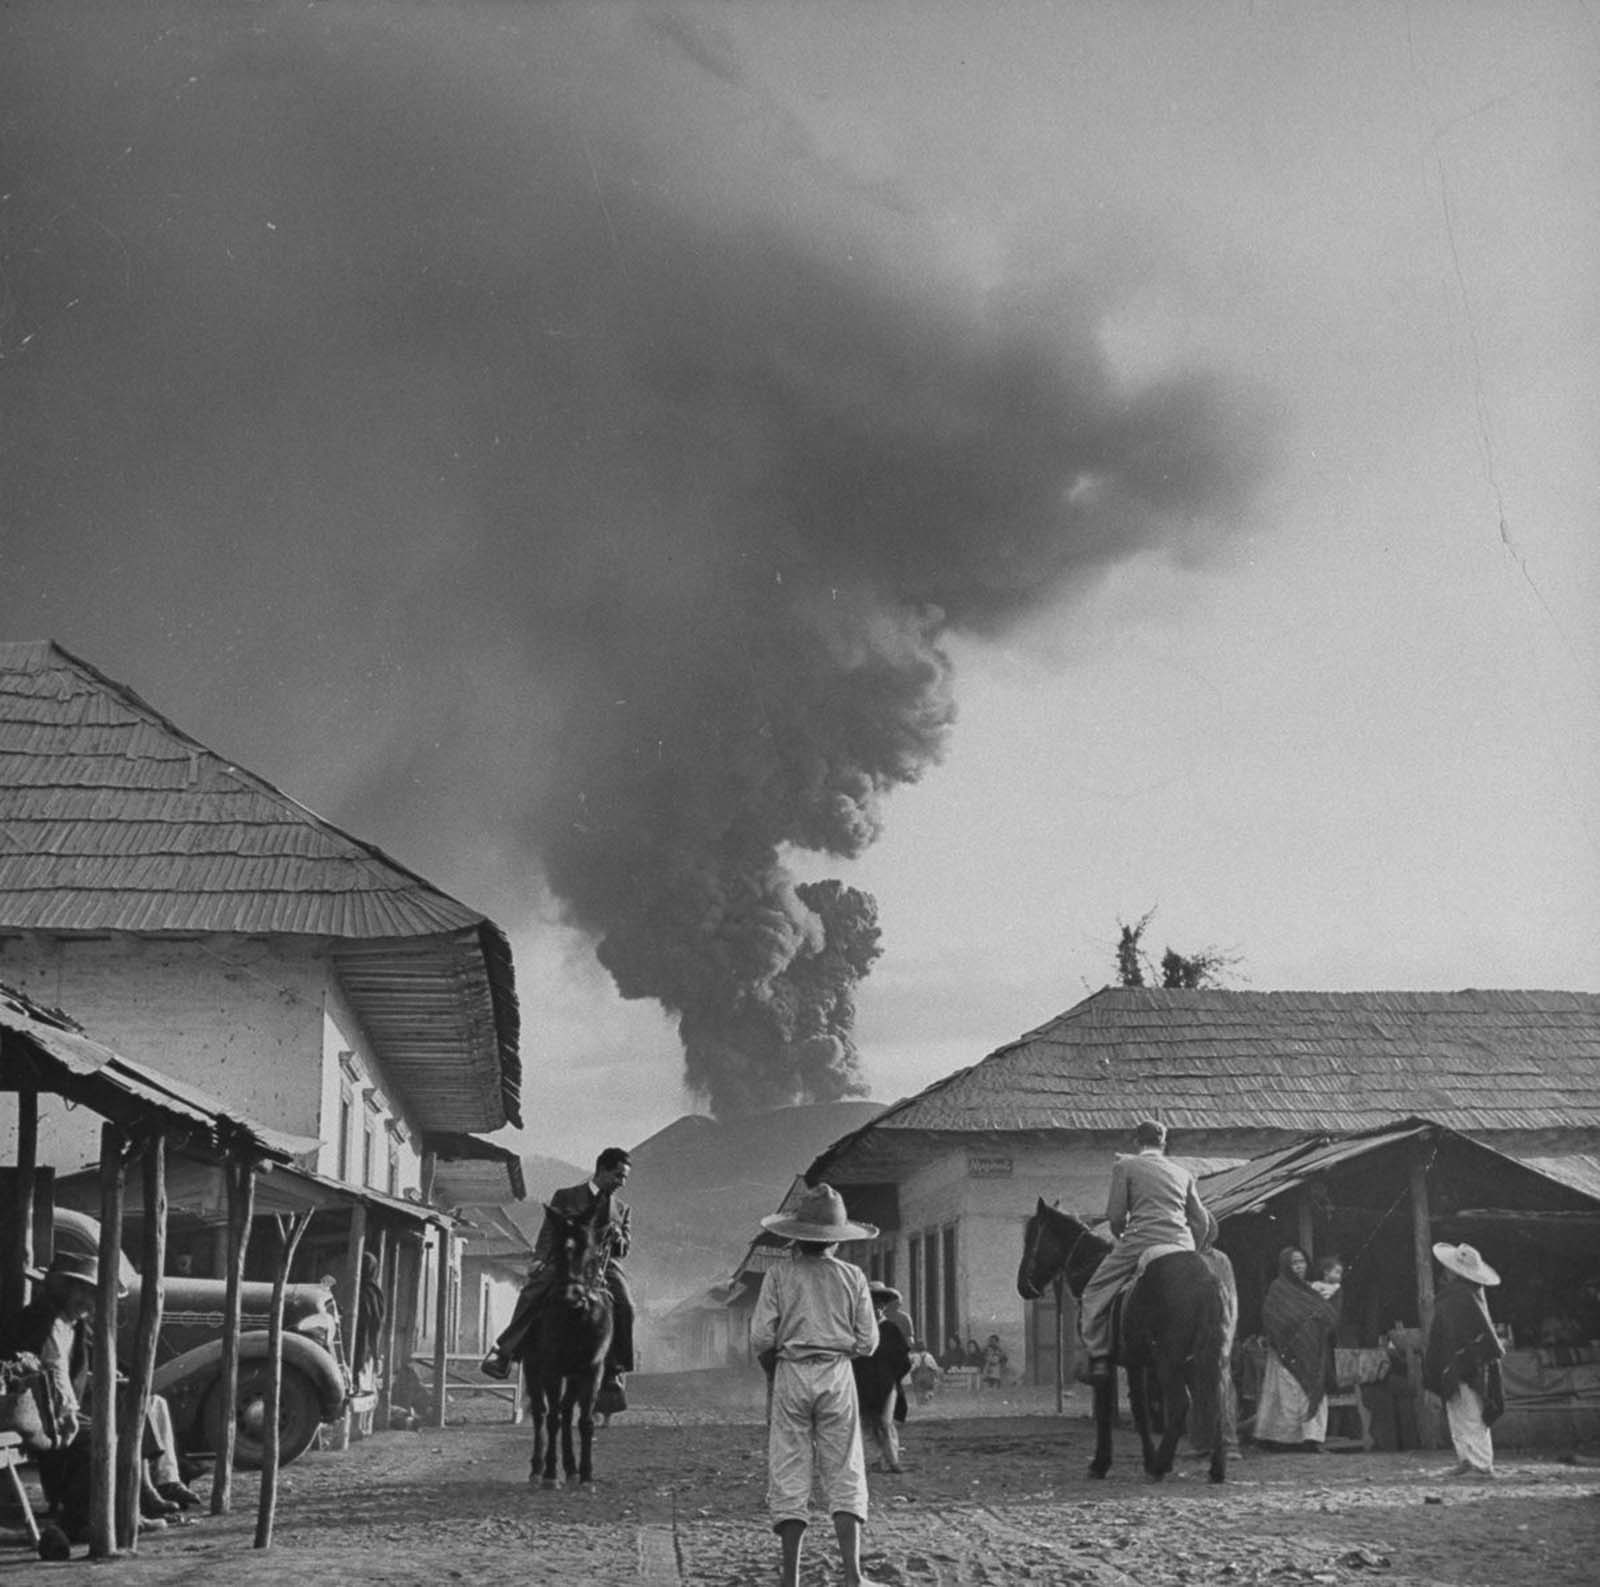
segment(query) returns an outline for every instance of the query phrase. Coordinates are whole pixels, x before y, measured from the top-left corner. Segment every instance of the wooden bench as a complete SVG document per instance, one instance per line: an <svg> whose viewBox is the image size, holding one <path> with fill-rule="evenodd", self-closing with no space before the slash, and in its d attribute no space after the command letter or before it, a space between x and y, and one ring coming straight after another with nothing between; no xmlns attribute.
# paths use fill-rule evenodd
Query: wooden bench
<svg viewBox="0 0 1600 1587"><path fill-rule="evenodd" d="M22 1481L20 1468L28 1460L28 1452L19 1433L8 1430L0 1431L0 1470L4 1470L7 1474L29 1538L36 1548L40 1540L40 1533L27 1492Z"/></svg>

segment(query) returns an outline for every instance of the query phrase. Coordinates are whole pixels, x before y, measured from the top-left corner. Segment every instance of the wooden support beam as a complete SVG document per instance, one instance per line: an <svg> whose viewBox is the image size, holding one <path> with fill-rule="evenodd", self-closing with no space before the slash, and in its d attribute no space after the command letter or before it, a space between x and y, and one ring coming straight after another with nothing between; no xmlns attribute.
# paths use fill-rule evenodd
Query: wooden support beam
<svg viewBox="0 0 1600 1587"><path fill-rule="evenodd" d="M1055 1307L1055 1408L1058 1415L1064 1414L1065 1376L1064 1302L1065 1286L1064 1276L1058 1275L1053 1284L1053 1295ZM928 1342L924 1340L924 1349L928 1348Z"/></svg>
<svg viewBox="0 0 1600 1587"><path fill-rule="evenodd" d="M388 1431L391 1426L394 1384L398 1369L396 1346L400 1289L400 1269L402 1253L402 1242L398 1229L389 1242L389 1263L385 1283L386 1305L380 1352L382 1366L375 1416L375 1431Z"/></svg>
<svg viewBox="0 0 1600 1587"><path fill-rule="evenodd" d="M1432 1154L1422 1141L1416 1141L1408 1170L1417 1304L1421 1336L1425 1341L1431 1326L1435 1302L1433 1271L1431 1210L1426 1170ZM1416 1410L1419 1440L1423 1448L1438 1448L1442 1442L1441 1417L1434 1401L1422 1391L1419 1378L1416 1384Z"/></svg>
<svg viewBox="0 0 1600 1587"><path fill-rule="evenodd" d="M236 1443L243 1272L252 1219L256 1165L249 1159L231 1156L225 1165L228 1196L228 1241L220 1387L222 1397L220 1446L215 1452L210 1508L213 1515L227 1514L231 1504L233 1458Z"/></svg>
<svg viewBox="0 0 1600 1587"><path fill-rule="evenodd" d="M263 1462L254 1545L258 1549L270 1548L275 1514L280 1444L279 1420L282 1382L282 1351L286 1284L296 1250L315 1209L308 1209L289 1219L281 1215L276 1219L280 1237L280 1248L269 1317L268 1342L268 1373L263 1426Z"/></svg>
<svg viewBox="0 0 1600 1587"><path fill-rule="evenodd" d="M13 1223L8 1231L7 1252L0 1275L0 1316L12 1316L28 1302L32 1290L26 1271L35 1266L34 1224L37 1177L38 1091L28 1086L17 1091L16 1198Z"/></svg>
<svg viewBox="0 0 1600 1587"><path fill-rule="evenodd" d="M157 1133L144 1142L141 1163L143 1218L141 1250L141 1284L133 1355L125 1394L118 1494L118 1535L128 1549L137 1552L140 1495L143 1487L143 1432L148 1414L164 1300L164 1274L168 1209L165 1173L165 1138Z"/></svg>
<svg viewBox="0 0 1600 1587"><path fill-rule="evenodd" d="M1425 1160L1417 1154L1409 1165L1409 1184L1419 1324L1425 1335L1431 1324L1435 1298L1433 1271L1431 1214Z"/></svg>
<svg viewBox="0 0 1600 1587"><path fill-rule="evenodd" d="M1303 1189L1297 1200L1297 1225L1298 1245L1305 1256L1308 1266L1308 1278L1314 1274L1315 1259L1315 1228L1314 1211L1309 1189Z"/></svg>
<svg viewBox="0 0 1600 1587"><path fill-rule="evenodd" d="M447 1362L449 1339L452 1235L449 1227L441 1227L439 1231L436 1297L436 1321L433 1360L435 1390L432 1422L435 1427L442 1428L446 1425L447 1395Z"/></svg>
<svg viewBox="0 0 1600 1587"><path fill-rule="evenodd" d="M357 1201L350 1211L345 1271L343 1279L345 1301L341 1317L348 1320L344 1328L346 1357L350 1360L353 1374L356 1367L356 1347L361 1335L362 1280L367 1240L367 1210L365 1202Z"/></svg>
<svg viewBox="0 0 1600 1587"><path fill-rule="evenodd" d="M117 1432L116 1423L117 1379L116 1323L121 1289L120 1275L121 1255L119 1242L123 1213L125 1173L125 1138L120 1128L108 1122L102 1125L99 1179L100 1197L100 1235L97 1296L94 1323L89 1540L89 1558L109 1558L118 1554L117 1517L115 1501Z"/></svg>

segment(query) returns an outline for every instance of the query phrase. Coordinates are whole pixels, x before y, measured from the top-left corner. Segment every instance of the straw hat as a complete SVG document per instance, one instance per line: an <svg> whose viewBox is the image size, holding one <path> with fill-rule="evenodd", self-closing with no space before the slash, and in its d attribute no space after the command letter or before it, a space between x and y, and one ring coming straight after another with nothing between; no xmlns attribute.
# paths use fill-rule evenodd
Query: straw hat
<svg viewBox="0 0 1600 1587"><path fill-rule="evenodd" d="M1475 1248L1467 1244L1453 1245L1446 1241L1433 1245L1433 1256L1444 1268L1473 1283L1488 1286L1498 1285L1501 1281L1497 1272L1485 1262Z"/></svg>
<svg viewBox="0 0 1600 1587"><path fill-rule="evenodd" d="M783 1238L822 1243L875 1239L880 1231L875 1225L851 1222L847 1216L843 1197L828 1184L819 1184L807 1191L790 1213L780 1212L761 1218L762 1228Z"/></svg>
<svg viewBox="0 0 1600 1587"><path fill-rule="evenodd" d="M868 1286L870 1298L875 1302L881 1302L897 1304L903 1300L902 1291L892 1286L878 1281L870 1281Z"/></svg>

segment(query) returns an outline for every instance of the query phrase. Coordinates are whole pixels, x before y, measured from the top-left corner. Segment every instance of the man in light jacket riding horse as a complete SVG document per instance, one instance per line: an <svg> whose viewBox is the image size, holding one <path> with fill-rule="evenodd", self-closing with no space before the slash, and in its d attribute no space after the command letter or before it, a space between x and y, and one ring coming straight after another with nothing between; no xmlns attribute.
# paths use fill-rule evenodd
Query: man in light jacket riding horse
<svg viewBox="0 0 1600 1587"><path fill-rule="evenodd" d="M1117 1293L1134 1279L1148 1254L1156 1250L1195 1250L1210 1234L1213 1222L1201 1200L1193 1173L1166 1158L1166 1126L1156 1120L1145 1120L1136 1127L1137 1154L1115 1158L1106 1213L1116 1243L1089 1280L1079 1303L1079 1330L1088 1358L1088 1379L1091 1383L1108 1380L1113 1349L1112 1308Z"/></svg>

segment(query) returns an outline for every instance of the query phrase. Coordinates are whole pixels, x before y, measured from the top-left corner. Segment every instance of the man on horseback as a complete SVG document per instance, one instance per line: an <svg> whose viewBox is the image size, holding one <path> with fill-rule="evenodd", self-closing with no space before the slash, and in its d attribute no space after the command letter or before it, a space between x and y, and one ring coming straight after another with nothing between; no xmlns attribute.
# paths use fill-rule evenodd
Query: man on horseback
<svg viewBox="0 0 1600 1587"><path fill-rule="evenodd" d="M1157 1250L1194 1250L1208 1238L1213 1222L1201 1200L1193 1173L1166 1158L1166 1126L1150 1119L1136 1126L1136 1155L1115 1158L1106 1215L1116 1242L1085 1286L1079 1305L1079 1332L1089 1358L1088 1381L1108 1381L1113 1344L1113 1305L1118 1293L1136 1277L1148 1255Z"/></svg>
<svg viewBox="0 0 1600 1587"><path fill-rule="evenodd" d="M530 1269L510 1321L480 1366L487 1376L507 1380L540 1310L552 1292L555 1277L550 1258L559 1230L550 1213L593 1221L597 1248L605 1251L605 1280L612 1299L613 1329L601 1390L602 1413L625 1408L621 1376L634 1369L633 1342L634 1309L630 1289L619 1261L628 1254L631 1238L631 1210L615 1196L629 1178L631 1159L625 1148L609 1147L598 1155L593 1176L584 1184L555 1190L534 1248Z"/></svg>

